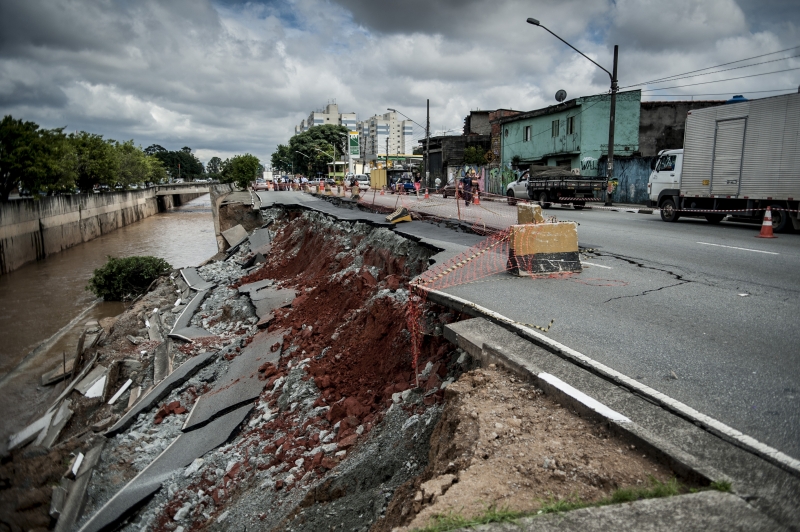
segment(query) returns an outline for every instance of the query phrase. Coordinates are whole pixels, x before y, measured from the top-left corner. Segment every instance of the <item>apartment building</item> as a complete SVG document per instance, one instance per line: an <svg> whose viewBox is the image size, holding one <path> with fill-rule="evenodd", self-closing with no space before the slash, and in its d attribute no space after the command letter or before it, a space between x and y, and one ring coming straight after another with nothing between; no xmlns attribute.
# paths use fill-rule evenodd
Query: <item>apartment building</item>
<svg viewBox="0 0 800 532"><path fill-rule="evenodd" d="M375 160L378 154L386 154L388 141L388 150L390 155L398 155L411 154L413 149L413 123L408 120L399 120L396 112L388 112L381 115L375 115L366 120L359 122L356 129L359 134L359 140L361 148L361 157L365 160Z"/></svg>
<svg viewBox="0 0 800 532"><path fill-rule="evenodd" d="M302 121L299 125L295 126L295 135L307 131L312 127L326 124L341 125L346 127L351 131L356 131L357 125L356 113L340 113L337 103L328 103L325 108L311 112L308 118Z"/></svg>

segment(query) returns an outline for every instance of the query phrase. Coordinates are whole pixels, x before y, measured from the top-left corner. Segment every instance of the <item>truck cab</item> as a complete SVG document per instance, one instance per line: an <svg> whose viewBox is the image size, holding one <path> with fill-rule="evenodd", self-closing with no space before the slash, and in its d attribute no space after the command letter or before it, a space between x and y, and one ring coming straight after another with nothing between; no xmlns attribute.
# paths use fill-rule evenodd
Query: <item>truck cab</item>
<svg viewBox="0 0 800 532"><path fill-rule="evenodd" d="M651 205L660 207L666 197L679 196L681 183L681 175L683 155L683 149L674 149L672 150L663 150L659 153L659 157L654 160L648 183L648 193Z"/></svg>

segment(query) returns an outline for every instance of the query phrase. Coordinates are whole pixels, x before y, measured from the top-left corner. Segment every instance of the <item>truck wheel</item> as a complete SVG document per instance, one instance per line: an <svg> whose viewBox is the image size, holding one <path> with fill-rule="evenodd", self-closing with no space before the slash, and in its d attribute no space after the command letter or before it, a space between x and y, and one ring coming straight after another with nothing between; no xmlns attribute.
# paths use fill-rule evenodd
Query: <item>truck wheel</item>
<svg viewBox="0 0 800 532"><path fill-rule="evenodd" d="M543 192L540 193L539 198L539 202L542 208L550 208L551 204L547 201L548 199L547 193L543 191Z"/></svg>
<svg viewBox="0 0 800 532"><path fill-rule="evenodd" d="M680 214L677 211L674 201L670 199L668 199L661 203L660 212L662 220L666 222L675 222L680 218Z"/></svg>
<svg viewBox="0 0 800 532"><path fill-rule="evenodd" d="M788 212L786 212L784 206L777 204L770 205L773 225L773 231L779 233L787 232L792 226Z"/></svg>
<svg viewBox="0 0 800 532"><path fill-rule="evenodd" d="M447 198L447 192L448 191L444 190L442 192L442 198L445 199Z"/></svg>
<svg viewBox="0 0 800 532"><path fill-rule="evenodd" d="M710 213L709 214L705 214L705 217L707 221L711 224L718 224L724 219L726 215L722 214L718 214Z"/></svg>
<svg viewBox="0 0 800 532"><path fill-rule="evenodd" d="M573 203L573 208L576 210L581 210L584 208L585 204L584 202L581 202L577 203Z"/></svg>
<svg viewBox="0 0 800 532"><path fill-rule="evenodd" d="M507 193L507 200L509 205L516 205L517 203L514 192L512 190L508 190Z"/></svg>

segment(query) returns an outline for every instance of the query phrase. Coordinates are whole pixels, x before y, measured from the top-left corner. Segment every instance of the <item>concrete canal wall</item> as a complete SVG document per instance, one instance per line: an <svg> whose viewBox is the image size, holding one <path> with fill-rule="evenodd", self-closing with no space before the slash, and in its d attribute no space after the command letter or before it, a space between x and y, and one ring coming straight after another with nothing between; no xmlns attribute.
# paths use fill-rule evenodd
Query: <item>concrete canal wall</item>
<svg viewBox="0 0 800 532"><path fill-rule="evenodd" d="M40 260L51 254L56 253L80 243L88 241L127 225L194 199L201 194L181 194L157 196L155 187L145 190L125 192L71 195L44 197L38 200L30 199L15 200L0 204L0 274L8 273L31 261Z"/></svg>

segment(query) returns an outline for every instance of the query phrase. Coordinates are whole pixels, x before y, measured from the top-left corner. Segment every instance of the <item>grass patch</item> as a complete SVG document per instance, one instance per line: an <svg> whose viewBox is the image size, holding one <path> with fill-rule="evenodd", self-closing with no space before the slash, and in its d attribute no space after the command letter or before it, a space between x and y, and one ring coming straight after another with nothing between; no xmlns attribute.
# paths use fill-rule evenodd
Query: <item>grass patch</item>
<svg viewBox="0 0 800 532"><path fill-rule="evenodd" d="M723 480L721 481L714 481L710 484L709 488L715 490L723 492L730 492L732 488L731 482Z"/></svg>
<svg viewBox="0 0 800 532"><path fill-rule="evenodd" d="M576 493L564 499L556 499L552 497L546 501L541 501L542 505L539 510L528 512L515 511L505 508L488 507L484 513L474 517L468 518L453 512L445 515L437 515L433 517L433 523L422 529L415 529L416 532L443 532L490 523L515 522L518 518L544 514L561 513L588 507L598 507L646 499L669 497L690 491L674 478L662 483L655 478L650 476L650 487L642 487L622 488L613 492L611 496L594 502L582 500ZM712 483L711 488L723 491L730 490L730 483L723 481Z"/></svg>

